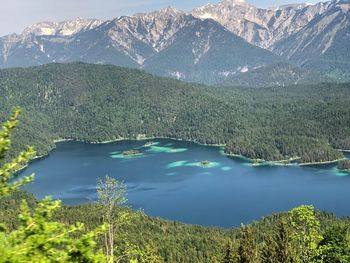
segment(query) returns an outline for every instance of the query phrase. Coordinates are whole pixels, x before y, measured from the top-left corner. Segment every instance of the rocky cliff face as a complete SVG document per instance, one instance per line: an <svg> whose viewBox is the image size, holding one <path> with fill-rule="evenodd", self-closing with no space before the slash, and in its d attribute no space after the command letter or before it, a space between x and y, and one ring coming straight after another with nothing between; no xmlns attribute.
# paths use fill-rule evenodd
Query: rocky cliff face
<svg viewBox="0 0 350 263"><path fill-rule="evenodd" d="M67 36L75 34L81 31L92 29L98 26L104 22L96 19L77 19L77 20L58 22L42 22L34 24L28 27L23 31L23 35L28 35L33 34L39 36L45 35L47 36L52 35Z"/></svg>
<svg viewBox="0 0 350 263"><path fill-rule="evenodd" d="M282 62L288 62L308 70L317 70L345 80L350 72L350 59L349 0L339 0L311 5L307 4L289 5L265 9L261 9L246 3L242 0L225 0L218 4L207 4L188 13L169 7L153 12L120 17L106 21L91 19L79 19L72 21L39 23L26 28L21 35L14 34L0 38L0 67L30 66L53 62L61 62L82 61L94 63L107 63L129 67L140 68L160 75L174 77L185 80L211 83L221 81L231 75L248 71Z"/></svg>
<svg viewBox="0 0 350 263"><path fill-rule="evenodd" d="M289 5L266 9L260 9L243 1L231 0L226 0L216 5L210 4L194 9L191 13L196 17L203 19L209 18L217 21L231 31L251 43L261 47L269 49L278 41L291 35L299 31L309 23L315 17L327 11L334 2L319 3L314 5L307 4Z"/></svg>

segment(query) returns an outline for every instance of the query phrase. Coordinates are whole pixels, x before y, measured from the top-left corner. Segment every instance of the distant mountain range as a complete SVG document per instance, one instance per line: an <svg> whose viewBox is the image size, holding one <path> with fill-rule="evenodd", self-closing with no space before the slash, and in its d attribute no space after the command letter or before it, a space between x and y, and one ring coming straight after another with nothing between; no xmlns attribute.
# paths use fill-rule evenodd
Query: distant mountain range
<svg viewBox="0 0 350 263"><path fill-rule="evenodd" d="M276 74L275 68L288 62L293 70L280 70L279 75L290 84L295 80L290 74L304 76L312 73L312 77L297 77L306 81L320 82L332 80L341 81L350 79L350 0L339 0L311 5L307 4L289 5L266 9L261 9L239 0L225 0L218 4L209 4L187 13L169 7L158 11L125 16L106 21L91 19L78 19L74 21L39 23L26 28L21 35L13 34L0 38L0 67L24 67L55 62L64 62L81 61L102 64L112 64L120 66L143 69L154 74L190 81L212 84L222 83L239 84L245 82L238 76L248 76L247 71L265 75ZM259 86L286 82L259 79Z"/></svg>

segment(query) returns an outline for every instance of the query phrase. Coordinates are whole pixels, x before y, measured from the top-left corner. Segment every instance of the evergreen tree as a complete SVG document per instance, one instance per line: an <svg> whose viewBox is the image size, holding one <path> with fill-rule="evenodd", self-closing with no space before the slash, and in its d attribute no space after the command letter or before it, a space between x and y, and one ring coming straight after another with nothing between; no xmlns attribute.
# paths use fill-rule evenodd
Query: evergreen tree
<svg viewBox="0 0 350 263"><path fill-rule="evenodd" d="M225 254L221 262L224 263L234 263L235 261L234 252L232 247L232 243L228 243L226 246L225 250Z"/></svg>
<svg viewBox="0 0 350 263"><path fill-rule="evenodd" d="M159 256L157 247L155 245L153 242L149 242L151 243L147 244L145 249L143 253L142 252L142 257L141 262L144 263L160 263L164 262L162 258Z"/></svg>
<svg viewBox="0 0 350 263"><path fill-rule="evenodd" d="M277 249L277 245L274 238L271 234L267 234L269 235L265 236L263 247L261 254L261 262L264 263L269 263L274 262L278 263L281 261L277 261L277 253L278 255Z"/></svg>
<svg viewBox="0 0 350 263"><path fill-rule="evenodd" d="M294 254L292 242L291 237L291 232L290 227L289 227L287 222L282 218L279 223L278 226L276 238L276 262L283 263L290 263L294 262L293 260Z"/></svg>
<svg viewBox="0 0 350 263"><path fill-rule="evenodd" d="M344 226L336 225L329 229L325 232L324 236L319 245L320 251L321 249L321 254L319 258L322 262L327 263L346 263L350 262L350 245L347 238L348 227Z"/></svg>
<svg viewBox="0 0 350 263"><path fill-rule="evenodd" d="M251 226L242 226L241 231L241 235L240 242L238 250L238 262L241 263L256 263L258 262L257 255L257 248L256 243Z"/></svg>

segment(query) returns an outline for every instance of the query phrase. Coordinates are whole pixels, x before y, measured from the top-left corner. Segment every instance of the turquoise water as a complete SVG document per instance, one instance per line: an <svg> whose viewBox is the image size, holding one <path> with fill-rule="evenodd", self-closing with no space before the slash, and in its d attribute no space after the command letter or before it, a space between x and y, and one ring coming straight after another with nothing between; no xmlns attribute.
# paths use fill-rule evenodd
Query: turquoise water
<svg viewBox="0 0 350 263"><path fill-rule="evenodd" d="M62 199L65 204L77 204L96 200L96 181L107 174L125 182L128 188L128 205L135 209L143 209L146 214L194 224L225 227L238 226L242 223L248 223L275 212L285 211L302 204L314 204L318 209L333 212L340 216L350 215L350 176L337 171L334 165L328 165L309 167L253 167L242 160L230 158L222 154L222 148L204 146L189 142L159 139L152 146L144 147L145 141L125 141L99 145L76 142L62 142L57 144L57 148L47 157L35 161L20 174L36 173L35 182L25 188L39 198L49 195ZM139 152L132 156L124 156L123 151L134 149ZM208 166L200 163L205 160L209 161Z"/></svg>

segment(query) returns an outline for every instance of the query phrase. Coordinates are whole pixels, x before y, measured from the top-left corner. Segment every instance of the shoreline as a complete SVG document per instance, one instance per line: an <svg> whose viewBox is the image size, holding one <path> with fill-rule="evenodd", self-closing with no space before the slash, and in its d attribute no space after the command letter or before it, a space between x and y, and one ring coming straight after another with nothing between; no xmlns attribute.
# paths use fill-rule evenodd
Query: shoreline
<svg viewBox="0 0 350 263"><path fill-rule="evenodd" d="M117 139L104 141L99 142L95 141L89 141L77 139L57 139L52 141L55 143L65 142L72 141L81 142L91 144L106 144L115 142L126 141L143 141L161 139L165 139L179 141L191 142L200 145L205 146L220 147L224 147L227 145L225 144L208 144L199 142L199 141L187 139L183 139L171 137L167 137L157 136L155 137L144 137L130 138L126 138L122 137Z"/></svg>
<svg viewBox="0 0 350 263"><path fill-rule="evenodd" d="M350 175L350 169L339 169L337 168L339 172L345 173L349 173Z"/></svg>
<svg viewBox="0 0 350 263"><path fill-rule="evenodd" d="M301 159L300 157L295 157L288 159L280 160L268 161L261 159L251 159L242 155L238 154L228 153L224 152L224 155L230 157L238 158L247 162L252 163L252 167L271 166L301 166L299 167L316 165L335 164L339 162L348 158L342 158L335 160L319 162L315 162L301 163L297 161ZM225 147L227 144L212 144L202 143L196 140L185 139L169 137L159 136L148 137L143 134L141 134L133 138L127 138L121 137L117 139L103 141L99 142L95 141L90 141L68 138L65 139L61 138L52 141L56 144L56 143L73 141L86 143L91 144L106 144L115 142L126 141L143 141L159 139L165 139L179 141L185 141L194 143L198 145L204 146L215 147ZM350 152L350 150L337 149L338 151L345 152ZM34 159L46 157L45 155Z"/></svg>
<svg viewBox="0 0 350 263"><path fill-rule="evenodd" d="M334 164L339 162L343 160L347 160L347 158L342 158L332 161L314 162L316 163L308 162L310 163L301 163L300 166L306 166L319 165L330 164Z"/></svg>
<svg viewBox="0 0 350 263"><path fill-rule="evenodd" d="M350 150L338 149L336 150L343 152L350 153Z"/></svg>

